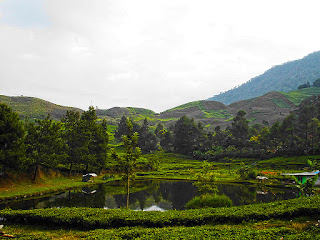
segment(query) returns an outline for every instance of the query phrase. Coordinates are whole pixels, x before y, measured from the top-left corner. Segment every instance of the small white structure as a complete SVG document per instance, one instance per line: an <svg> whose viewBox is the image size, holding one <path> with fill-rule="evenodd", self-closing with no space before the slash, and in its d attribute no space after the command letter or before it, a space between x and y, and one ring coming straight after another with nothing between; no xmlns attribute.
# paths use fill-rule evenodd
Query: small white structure
<svg viewBox="0 0 320 240"><path fill-rule="evenodd" d="M84 175L83 174L82 182L87 182L92 181L93 182L93 178L98 176L96 175L98 174L92 173L88 173ZM92 180L91 179L92 177Z"/></svg>
<svg viewBox="0 0 320 240"><path fill-rule="evenodd" d="M267 177L263 176L258 176L255 178L262 181L263 180L264 181L268 179Z"/></svg>

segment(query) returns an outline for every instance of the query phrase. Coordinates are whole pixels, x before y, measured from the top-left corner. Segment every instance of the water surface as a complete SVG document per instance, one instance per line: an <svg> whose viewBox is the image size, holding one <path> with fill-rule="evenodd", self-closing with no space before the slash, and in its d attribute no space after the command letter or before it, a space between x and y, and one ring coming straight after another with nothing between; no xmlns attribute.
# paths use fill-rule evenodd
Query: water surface
<svg viewBox="0 0 320 240"><path fill-rule="evenodd" d="M86 207L112 209L125 208L127 201L126 187L120 182L113 182L111 183L97 185L89 188L87 187L76 189L53 195L39 198L9 202L0 204L0 210L9 207L12 209L27 209L50 208L73 207ZM137 181L132 187L129 197L130 209L147 211L154 210L162 211L174 209L179 210L185 209L186 203L199 194L197 188L189 181ZM240 205L288 199L296 198L299 194L291 189L285 188L268 188L264 186L225 184L217 184L220 195L225 194L231 199L234 205Z"/></svg>

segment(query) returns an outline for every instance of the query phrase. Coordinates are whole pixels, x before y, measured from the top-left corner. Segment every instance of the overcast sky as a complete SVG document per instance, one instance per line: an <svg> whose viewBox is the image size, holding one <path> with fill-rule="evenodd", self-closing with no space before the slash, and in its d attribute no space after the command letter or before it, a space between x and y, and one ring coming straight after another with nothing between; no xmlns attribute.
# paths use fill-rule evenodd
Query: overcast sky
<svg viewBox="0 0 320 240"><path fill-rule="evenodd" d="M81 108L85 110L91 105L104 109L117 106L126 107L130 106L147 108L159 112L187 102L206 99L243 83L264 72L273 66L292 60L298 59L320 49L319 13L320 5L319 0L177 0L0 0L0 72L1 94L12 96L20 95L38 97L58 104Z"/></svg>

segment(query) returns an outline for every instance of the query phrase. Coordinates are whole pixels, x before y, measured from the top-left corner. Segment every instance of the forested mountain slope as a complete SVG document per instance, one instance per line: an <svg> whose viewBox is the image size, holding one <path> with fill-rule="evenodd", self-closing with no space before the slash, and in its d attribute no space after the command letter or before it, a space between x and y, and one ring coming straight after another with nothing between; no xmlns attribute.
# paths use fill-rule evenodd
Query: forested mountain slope
<svg viewBox="0 0 320 240"><path fill-rule="evenodd" d="M229 104L233 103L237 101L244 100L256 97L272 91L276 91L287 92L297 90L299 85L304 84L308 82L311 84L316 80L320 78L320 51L311 54L301 59L285 63L281 65L275 66L264 73L263 74L252 79L238 87L225 92L208 99L208 100L217 101L221 102L225 104Z"/></svg>

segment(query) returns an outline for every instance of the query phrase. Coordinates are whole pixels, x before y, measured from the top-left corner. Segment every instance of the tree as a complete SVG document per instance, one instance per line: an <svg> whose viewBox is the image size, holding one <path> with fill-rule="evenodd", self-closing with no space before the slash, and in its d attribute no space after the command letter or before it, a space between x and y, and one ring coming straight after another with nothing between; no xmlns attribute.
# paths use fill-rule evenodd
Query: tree
<svg viewBox="0 0 320 240"><path fill-rule="evenodd" d="M95 110L91 105L88 110L82 113L81 115L77 112L67 111L66 116L62 117L62 121L65 125L64 138L67 144L67 155L68 153L67 161L70 165L70 175L72 170L73 164L81 163L86 165L86 173L88 170L90 165L96 167L100 170L105 167L107 155L108 146L108 140L107 125L104 119L101 124L97 122L97 118Z"/></svg>
<svg viewBox="0 0 320 240"><path fill-rule="evenodd" d="M245 146L248 139L249 129L248 124L248 120L245 118L246 112L242 110L239 110L235 118L233 118L232 126L230 130L231 130L232 135L234 138L235 142L235 146L240 148L240 151L242 151L242 148Z"/></svg>
<svg viewBox="0 0 320 240"><path fill-rule="evenodd" d="M316 109L313 103L309 106L302 106L300 109L298 119L298 126L300 134L301 139L304 139L304 144L305 150L307 150L310 144L309 140L312 135L312 129L313 131L312 124L311 125L313 117L314 119Z"/></svg>
<svg viewBox="0 0 320 240"><path fill-rule="evenodd" d="M159 123L158 123L156 128L154 132L157 137L161 139L161 138L163 134L164 128L163 124Z"/></svg>
<svg viewBox="0 0 320 240"><path fill-rule="evenodd" d="M304 84L298 86L298 90L299 89L309 88L310 87L310 83L308 82Z"/></svg>
<svg viewBox="0 0 320 240"><path fill-rule="evenodd" d="M320 87L320 79L318 79L313 82L313 87Z"/></svg>
<svg viewBox="0 0 320 240"><path fill-rule="evenodd" d="M183 116L175 123L174 130L174 141L173 143L175 151L182 154L190 154L194 151L195 145L195 129L196 131L197 127L195 124L193 119L189 119L188 117L184 116Z"/></svg>
<svg viewBox="0 0 320 240"><path fill-rule="evenodd" d="M138 132L139 132L140 126L131 119L126 118L128 117L123 116L118 124L117 129L115 133L115 138L119 140L119 141L121 140L123 135L127 135L129 134L129 130L127 124L128 119L131 123L133 127L133 131Z"/></svg>
<svg viewBox="0 0 320 240"><path fill-rule="evenodd" d="M314 193L314 186L318 178L318 175L316 175L313 177L308 179L305 183L301 183L296 176L292 176L292 178L295 182L296 184L296 188L298 188L301 192L303 197L304 196L306 195L309 196Z"/></svg>
<svg viewBox="0 0 320 240"><path fill-rule="evenodd" d="M64 142L62 138L62 126L60 122L56 122L51 119L49 114L45 119L41 120L36 120L36 123L30 122L26 124L26 128L28 133L25 140L26 145L27 149L27 155L32 162L32 164L35 168L33 180L35 181L39 165L43 165L51 167L55 167L62 159L64 156Z"/></svg>
<svg viewBox="0 0 320 240"><path fill-rule="evenodd" d="M75 164L80 164L82 161L82 157L86 155L87 151L86 152L86 148L84 145L84 140L82 137L82 130L80 124L80 114L79 112L71 111L67 111L65 116L63 116L61 120L64 124L64 128L63 137L65 141L66 145L66 150L67 154L66 163L70 164L69 173L69 175L71 175L74 163Z"/></svg>
<svg viewBox="0 0 320 240"><path fill-rule="evenodd" d="M124 116L122 116L122 117L119 123L118 122L117 130L115 132L115 138L119 140L121 140L121 139L123 135L127 135L128 134L127 123L127 118Z"/></svg>
<svg viewBox="0 0 320 240"><path fill-rule="evenodd" d="M296 118L295 114L292 113L286 117L283 121L280 127L280 129L282 137L283 144L284 144L289 147L289 148L294 149L296 145L295 140Z"/></svg>
<svg viewBox="0 0 320 240"><path fill-rule="evenodd" d="M25 167L26 163L25 160L25 151L23 139L25 135L25 132L23 124L20 119L17 113L13 112L11 108L5 104L0 103L0 170L15 169L19 169Z"/></svg>
<svg viewBox="0 0 320 240"><path fill-rule="evenodd" d="M154 133L150 132L148 123L147 118L145 118L143 124L139 130L138 131L139 135L138 146L141 148L142 152L146 153L157 150L157 141L156 137Z"/></svg>
<svg viewBox="0 0 320 240"><path fill-rule="evenodd" d="M135 172L136 168L137 160L141 155L141 149L137 146L139 137L138 133L133 131L133 127L132 123L128 118L126 121L128 130L128 134L122 137L125 150L125 152L124 156L121 156L113 149L111 154L113 159L117 162L118 168L123 176L127 181L127 209L129 208L130 178L134 177Z"/></svg>
<svg viewBox="0 0 320 240"><path fill-rule="evenodd" d="M92 133L92 137L93 137L91 142L89 151L90 153L95 155L95 162L92 164L97 167L101 170L105 167L106 163L108 147L109 136L108 135L107 128L107 124L105 119L104 118L101 124L96 124L94 128Z"/></svg>
<svg viewBox="0 0 320 240"><path fill-rule="evenodd" d="M173 147L173 138L172 134L170 130L166 130L162 131L162 132L160 143L161 148L166 151L171 151Z"/></svg>
<svg viewBox="0 0 320 240"><path fill-rule="evenodd" d="M212 169L213 167L213 165L208 162L204 161L202 165L202 169L195 175L196 179L196 180L193 184L197 187L199 192L202 194L217 194L218 192L218 187L214 183L216 180L216 176Z"/></svg>
<svg viewBox="0 0 320 240"><path fill-rule="evenodd" d="M281 146L279 146L282 133L281 132L280 124L281 123L277 122L271 126L270 131L270 143L275 151L280 147Z"/></svg>

